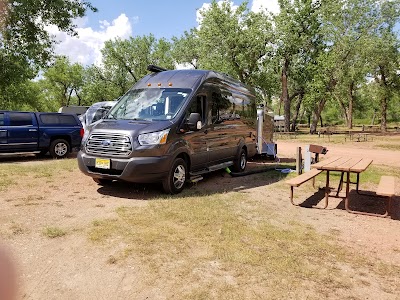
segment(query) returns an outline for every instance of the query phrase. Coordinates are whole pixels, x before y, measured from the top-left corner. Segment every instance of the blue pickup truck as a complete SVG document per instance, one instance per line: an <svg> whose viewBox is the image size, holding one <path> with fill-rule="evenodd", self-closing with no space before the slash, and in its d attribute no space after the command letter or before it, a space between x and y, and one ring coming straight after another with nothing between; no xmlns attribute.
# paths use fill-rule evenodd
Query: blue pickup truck
<svg viewBox="0 0 400 300"><path fill-rule="evenodd" d="M73 114L53 113L26 112L10 111L0 111L0 153L8 153L31 152L39 153L43 155L49 152L53 158L64 158L75 148L79 148L84 132L82 125L77 116Z"/></svg>

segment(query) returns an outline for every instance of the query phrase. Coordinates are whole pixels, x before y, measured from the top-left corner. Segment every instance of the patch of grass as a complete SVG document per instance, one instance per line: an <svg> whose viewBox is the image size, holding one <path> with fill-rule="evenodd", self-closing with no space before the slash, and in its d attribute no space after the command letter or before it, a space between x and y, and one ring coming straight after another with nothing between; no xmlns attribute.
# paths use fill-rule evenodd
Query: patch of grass
<svg viewBox="0 0 400 300"><path fill-rule="evenodd" d="M65 235L66 235L66 231L58 227L49 227L51 226L47 227L42 230L42 234L47 237L52 238L56 238L61 237Z"/></svg>
<svg viewBox="0 0 400 300"><path fill-rule="evenodd" d="M20 235L25 233L29 231L20 224L13 223L10 227L10 231L11 230L13 235Z"/></svg>
<svg viewBox="0 0 400 300"><path fill-rule="evenodd" d="M378 148L385 149L389 150L400 151L400 144L378 144L374 146L374 148Z"/></svg>
<svg viewBox="0 0 400 300"><path fill-rule="evenodd" d="M28 165L29 164L3 163L0 172L0 178L3 178L0 181L0 191L4 191L12 185L21 180L21 177L31 176L34 178L46 178L50 179L53 177L59 176L61 172L74 171L77 167L77 163L76 159L65 159L61 160L53 160L45 161L44 163Z"/></svg>
<svg viewBox="0 0 400 300"><path fill-rule="evenodd" d="M350 275L339 266L345 265L352 270L368 264L375 274L382 274L400 271L400 267L395 269L390 266L381 266L362 257L348 253L342 248L336 245L332 236L321 236L310 226L292 222L289 229L284 230L265 221L254 222L243 217L243 201L249 201L247 194L237 193L224 193L200 197L192 196L151 201L148 206L131 208L123 207L117 209L118 218L94 221L89 232L89 237L92 241L113 247L116 243L125 246L118 257L123 261L130 258L140 259L142 265L149 269L149 282L161 281L167 279L176 281L176 288L185 294L183 281L197 283L201 286L209 286L207 290L192 290L186 297L192 299L244 299L262 297L263 294L249 295L250 288L237 290L237 286L262 283L263 289L272 292L279 298L291 297L287 292L285 282L290 282L292 296L296 295L296 289L304 289L303 284L308 284L310 289L319 287L321 296L326 292L351 288ZM236 286L226 282L226 278L231 278Z"/></svg>
<svg viewBox="0 0 400 300"><path fill-rule="evenodd" d="M0 191L4 191L5 190L10 186L14 184L14 180L13 180L8 176L10 175L5 174L2 172L0 172L0 178L1 176L0 185Z"/></svg>

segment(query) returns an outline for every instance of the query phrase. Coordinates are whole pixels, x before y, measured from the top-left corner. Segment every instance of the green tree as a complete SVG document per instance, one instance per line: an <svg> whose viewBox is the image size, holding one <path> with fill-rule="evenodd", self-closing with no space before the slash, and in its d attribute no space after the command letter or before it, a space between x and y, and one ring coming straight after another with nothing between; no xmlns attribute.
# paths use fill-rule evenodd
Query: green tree
<svg viewBox="0 0 400 300"><path fill-rule="evenodd" d="M284 106L285 126L285 131L290 131L291 109L291 101L294 97L289 95L290 85L295 87L293 90L294 96L298 94L299 99L296 105L296 116L305 93L305 83L310 71L316 71L313 67L307 65L315 63L315 58L321 49L321 44L320 29L321 25L320 20L320 13L321 1L305 0L279 0L280 13L274 17L275 27L275 41L277 50L275 59L279 62L280 68L281 90L281 100ZM294 82L290 84L290 79L293 75Z"/></svg>
<svg viewBox="0 0 400 300"><path fill-rule="evenodd" d="M55 63L44 72L44 79L47 83L48 89L54 97L54 99L60 106L64 106L73 104L80 105L82 104L82 99L80 94L83 84L83 66L77 63L73 64L70 63L67 57L62 56L56 58ZM72 103L73 96L77 98L76 103Z"/></svg>
<svg viewBox="0 0 400 300"><path fill-rule="evenodd" d="M98 11L88 1L74 0L59 0L55 1L41 0L2 0L3 4L0 7L0 47L9 51L32 62L38 63L43 66L48 62L52 54L52 48L54 41L44 26L55 25L60 30L72 35L76 35L75 29L76 25L73 24L73 20L79 17L83 17L88 9L94 11Z"/></svg>
<svg viewBox="0 0 400 300"><path fill-rule="evenodd" d="M272 25L270 19L267 14L250 12L247 8L247 1L237 7L233 7L230 1L212 1L211 5L208 9L201 11L202 19L201 25L198 31L199 51L200 55L199 60L199 67L206 69L212 69L229 74L237 78L244 83L257 87L263 94L271 96L272 92L271 76L266 73L274 70L271 66L271 57L273 49L272 41L273 37L272 32Z"/></svg>
<svg viewBox="0 0 400 300"><path fill-rule="evenodd" d="M147 36L131 37L129 40L123 40L119 39L107 41L102 51L102 62L101 66L92 66L86 70L84 92L85 96L93 102L109 100L115 99L122 95L135 83L141 78L148 74L147 67L150 64L158 65L168 69L174 69L173 60L171 54L171 44L165 39L161 39L157 40L152 34Z"/></svg>
<svg viewBox="0 0 400 300"><path fill-rule="evenodd" d="M61 31L64 31L72 35L76 35L75 26L72 21L78 17L83 17L88 9L93 11L97 11L89 2L77 0L59 0L55 1L39 0L0 0L0 105L5 108L18 108L18 104L14 106L13 102L21 102L22 107L24 102L19 95L18 85L21 85L21 89L32 85L25 82L36 77L40 68L45 67L52 57L54 41L46 29L46 26L53 25L57 26Z"/></svg>
<svg viewBox="0 0 400 300"><path fill-rule="evenodd" d="M200 58L200 50L199 45L200 41L198 35L197 29L193 28L189 32L185 31L183 35L179 38L175 37L172 38L172 47L171 54L174 61L178 64L186 64L191 66L195 69L198 69L198 66Z"/></svg>

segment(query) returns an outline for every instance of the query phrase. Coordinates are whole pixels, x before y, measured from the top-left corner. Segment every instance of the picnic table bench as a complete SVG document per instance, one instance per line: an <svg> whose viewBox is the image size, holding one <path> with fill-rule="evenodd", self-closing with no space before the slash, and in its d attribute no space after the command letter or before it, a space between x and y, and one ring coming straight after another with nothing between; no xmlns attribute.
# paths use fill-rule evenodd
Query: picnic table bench
<svg viewBox="0 0 400 300"><path fill-rule="evenodd" d="M312 179L313 179L313 186L315 189L315 177L322 172L322 170L314 169L311 170L286 181L286 183L290 185L291 189L290 197L291 203L294 205L298 205L294 203L293 197L294 191L294 187L298 187L304 183Z"/></svg>
<svg viewBox="0 0 400 300"><path fill-rule="evenodd" d="M364 214L376 216L385 217L389 215L391 208L391 203L392 199L395 195L395 178L392 176L381 176L381 178L378 187L376 191L376 195L378 196L387 198L386 209L385 213L381 215L380 214L368 213L362 213ZM359 213L361 212L356 212Z"/></svg>

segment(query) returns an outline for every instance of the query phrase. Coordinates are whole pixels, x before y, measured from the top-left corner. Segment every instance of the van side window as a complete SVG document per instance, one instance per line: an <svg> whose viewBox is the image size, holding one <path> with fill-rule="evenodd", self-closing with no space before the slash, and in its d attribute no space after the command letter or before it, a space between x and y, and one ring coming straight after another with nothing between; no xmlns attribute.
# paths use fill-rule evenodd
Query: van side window
<svg viewBox="0 0 400 300"><path fill-rule="evenodd" d="M211 115L211 119L213 124L220 123L227 119L236 118L236 115L233 117L235 110L235 104L230 102L228 95L223 95L219 92L213 92L212 95ZM237 118L240 118L239 115Z"/></svg>
<svg viewBox="0 0 400 300"><path fill-rule="evenodd" d="M9 118L10 126L31 126L33 125L31 113L9 113Z"/></svg>
<svg viewBox="0 0 400 300"><path fill-rule="evenodd" d="M3 126L5 124L4 117L4 113L0 113L0 126Z"/></svg>
<svg viewBox="0 0 400 300"><path fill-rule="evenodd" d="M205 110L206 100L206 96L202 95L198 95L192 102L189 107L186 115L186 119L188 118L191 113L199 113L201 117L202 123L205 124L206 118Z"/></svg>

